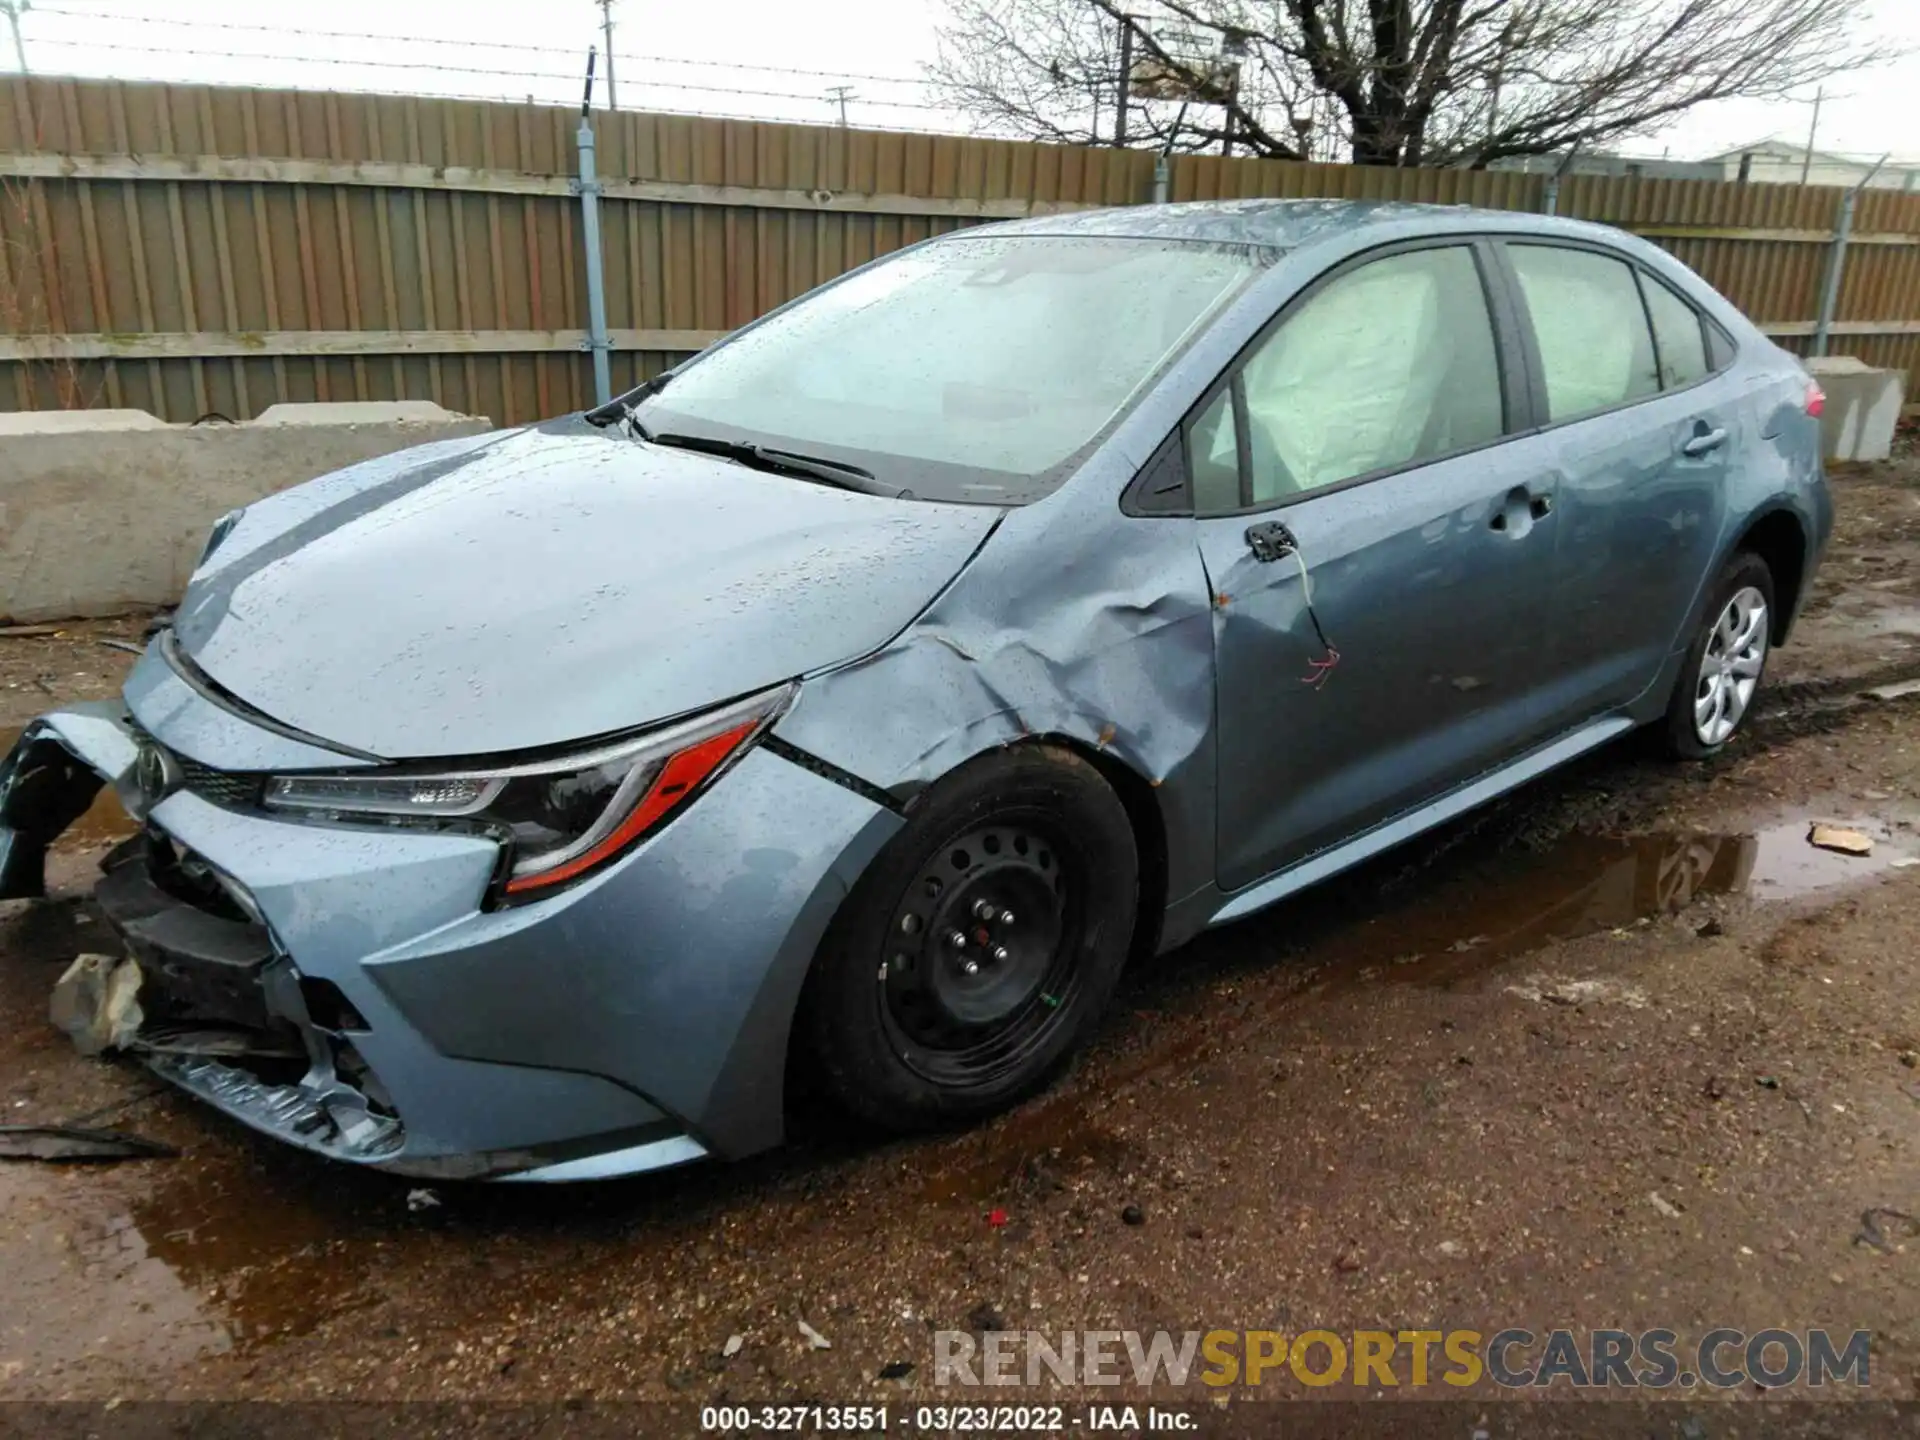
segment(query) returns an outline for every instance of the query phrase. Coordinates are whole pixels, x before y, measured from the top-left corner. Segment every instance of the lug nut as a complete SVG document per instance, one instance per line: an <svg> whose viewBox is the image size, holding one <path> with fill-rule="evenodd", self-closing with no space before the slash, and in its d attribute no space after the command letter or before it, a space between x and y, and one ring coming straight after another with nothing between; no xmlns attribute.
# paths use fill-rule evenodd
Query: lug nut
<svg viewBox="0 0 1920 1440"><path fill-rule="evenodd" d="M1005 946L996 946L990 954L995 963L1002 964L1008 962L1011 957L1009 952Z"/></svg>
<svg viewBox="0 0 1920 1440"><path fill-rule="evenodd" d="M991 903L983 899L976 902L973 908L973 913L975 917L985 923L992 923L996 917L996 911Z"/></svg>
<svg viewBox="0 0 1920 1440"><path fill-rule="evenodd" d="M954 929L949 931L946 938L949 945L956 949L964 948L967 942L967 936L960 929Z"/></svg>
<svg viewBox="0 0 1920 1440"><path fill-rule="evenodd" d="M962 968L964 973L970 976L976 975L980 969L979 964L976 960L969 958L963 964Z"/></svg>
<svg viewBox="0 0 1920 1440"><path fill-rule="evenodd" d="M1003 910L999 914L999 923L1008 926L1012 926L1015 922L1015 918L1012 912Z"/></svg>

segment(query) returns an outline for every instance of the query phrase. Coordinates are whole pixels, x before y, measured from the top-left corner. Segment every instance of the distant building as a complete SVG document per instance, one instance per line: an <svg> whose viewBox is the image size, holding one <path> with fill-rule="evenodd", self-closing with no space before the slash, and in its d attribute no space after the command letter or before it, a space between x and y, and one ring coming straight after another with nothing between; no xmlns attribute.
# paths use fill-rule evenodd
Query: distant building
<svg viewBox="0 0 1920 1440"><path fill-rule="evenodd" d="M1626 156L1601 152L1576 152L1570 166L1561 171L1566 156L1557 154L1502 158L1490 162L1488 168L1497 171L1516 171L1529 173L1613 176L1643 176L1648 178L1721 180L1727 177L1719 161L1681 161L1655 157Z"/></svg>
<svg viewBox="0 0 1920 1440"><path fill-rule="evenodd" d="M1716 168L1716 178L1764 183L1801 184L1803 171L1808 185L1849 187L1859 184L1872 168L1872 161L1818 150L1809 151L1805 145L1778 138L1766 138L1710 158L1706 163ZM1889 159L1872 178L1871 188L1920 192L1920 160Z"/></svg>

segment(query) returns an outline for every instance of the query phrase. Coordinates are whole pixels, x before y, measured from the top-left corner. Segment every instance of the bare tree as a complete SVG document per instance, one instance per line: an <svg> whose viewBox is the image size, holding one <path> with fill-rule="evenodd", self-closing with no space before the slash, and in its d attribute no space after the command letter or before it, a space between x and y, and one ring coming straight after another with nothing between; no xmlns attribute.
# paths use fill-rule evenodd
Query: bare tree
<svg viewBox="0 0 1920 1440"><path fill-rule="evenodd" d="M1772 97L1886 56L1861 33L1872 0L949 0L932 80L950 104L974 116L985 131L1076 143L1107 142L1120 95L1122 34L1134 68L1127 143L1185 151L1230 145L1274 159L1336 158L1381 165L1483 165L1494 159L1600 145L1649 132L1701 103L1735 97Z"/></svg>

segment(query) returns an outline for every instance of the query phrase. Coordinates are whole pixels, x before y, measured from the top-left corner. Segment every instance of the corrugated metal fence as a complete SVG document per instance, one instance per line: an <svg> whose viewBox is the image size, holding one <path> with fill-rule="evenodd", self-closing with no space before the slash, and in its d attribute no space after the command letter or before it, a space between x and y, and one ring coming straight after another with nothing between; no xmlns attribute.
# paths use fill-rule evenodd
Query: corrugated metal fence
<svg viewBox="0 0 1920 1440"><path fill-rule="evenodd" d="M0 76L0 409L124 404L177 420L249 417L277 400L424 398L510 424L575 408L591 401L573 135L579 115L566 107ZM1148 199L1155 158L1141 152L632 113L596 116L614 386L621 388L844 269L928 235L987 220ZM1811 336L1841 190L1615 177L1570 177L1559 183L1558 211L1624 226L1664 244L1790 346ZM1830 350L1909 370L1920 367L1920 196L1870 191L1859 200ZM1384 169L1185 156L1172 162L1170 199L1273 195L1409 199L1539 211L1549 179L1536 174Z"/></svg>

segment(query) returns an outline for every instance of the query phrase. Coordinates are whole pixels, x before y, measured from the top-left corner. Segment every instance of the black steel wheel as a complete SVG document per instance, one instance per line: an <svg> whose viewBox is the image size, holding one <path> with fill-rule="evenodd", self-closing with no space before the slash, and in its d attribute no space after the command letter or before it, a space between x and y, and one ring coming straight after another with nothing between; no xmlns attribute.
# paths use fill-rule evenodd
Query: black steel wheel
<svg viewBox="0 0 1920 1440"><path fill-rule="evenodd" d="M839 915L810 977L802 1011L809 1042L833 1090L852 1111L892 1128L914 1128L989 1113L1033 1091L1078 1046L1109 996L1130 943L1137 897L1137 861L1125 810L1097 771L1070 751L1036 744L978 760L931 788L906 826L863 877Z"/></svg>

